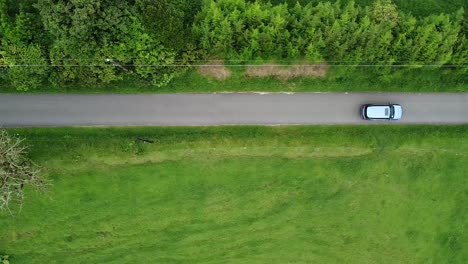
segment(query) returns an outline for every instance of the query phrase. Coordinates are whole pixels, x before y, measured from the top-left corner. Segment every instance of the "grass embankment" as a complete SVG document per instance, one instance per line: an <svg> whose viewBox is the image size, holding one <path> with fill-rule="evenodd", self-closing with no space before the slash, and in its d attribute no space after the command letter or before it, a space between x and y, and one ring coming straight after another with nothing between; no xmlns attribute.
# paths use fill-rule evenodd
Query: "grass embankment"
<svg viewBox="0 0 468 264"><path fill-rule="evenodd" d="M251 77L245 77L245 67L226 67L230 72L230 77L225 80L218 80L200 75L197 70L193 69L176 77L168 86L159 88L150 86L146 82L136 79L131 79L100 86L78 86L70 85L54 88L49 86L27 92L30 93L120 93L126 94L139 93L184 93L221 92L248 92L252 91L269 92L468 92L468 75L454 74L453 70L447 69L443 70L427 68L402 71L394 71L387 68L383 69L361 68L350 70L340 66L331 66L325 78L310 77L306 78L301 77L287 80L281 80L270 77L263 78ZM0 93L20 93L12 88L0 85Z"/></svg>
<svg viewBox="0 0 468 264"><path fill-rule="evenodd" d="M466 241L468 190L468 130L467 126L332 126L308 127L252 127L93 129L89 128L65 128L19 129L12 131L28 138L32 145L31 156L55 184L47 194L38 194L28 190L26 203L21 214L15 218L5 215L0 215L0 253L10 254L12 263L126 263L134 262L171 263L464 263L468 256ZM155 140L154 144L143 143L135 138Z"/></svg>
<svg viewBox="0 0 468 264"><path fill-rule="evenodd" d="M225 91L232 92L236 91L289 92L464 92L468 91L468 77L460 75L455 76L453 71L436 69L423 69L400 71L393 71L389 69L383 69L361 68L351 70L338 66L330 66L329 71L325 78L296 78L288 80L279 80L271 77L263 78L246 78L244 75L246 71L242 68L228 68L232 70L232 76L226 80L222 81L200 76L197 72L191 71L176 79L167 86L160 91L162 92L200 92Z"/></svg>

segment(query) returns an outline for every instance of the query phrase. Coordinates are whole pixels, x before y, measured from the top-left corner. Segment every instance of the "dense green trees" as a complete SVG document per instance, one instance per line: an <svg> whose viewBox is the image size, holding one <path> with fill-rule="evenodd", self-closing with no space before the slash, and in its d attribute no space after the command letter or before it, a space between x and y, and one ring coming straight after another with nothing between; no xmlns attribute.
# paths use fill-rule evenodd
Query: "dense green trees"
<svg viewBox="0 0 468 264"><path fill-rule="evenodd" d="M460 34L463 10L454 15L434 15L423 18L417 18L410 15L398 12L396 5L389 0L377 0L370 7L362 8L357 6L351 1L346 4L325 2L314 5L310 4L302 5L297 2L294 6L288 8L287 4L280 4L273 6L268 2L261 1L249 2L242 0L206 0L194 26L194 33L202 48L232 59L285 58L289 59L306 58L316 61L324 59L333 63L409 64L413 65L428 64L444 65L453 60L463 61L467 59L464 54L465 36Z"/></svg>
<svg viewBox="0 0 468 264"><path fill-rule="evenodd" d="M290 33L287 27L288 23L287 19L288 11L287 5L283 4L274 6L268 3L263 5L259 2L247 3L243 0L225 0L223 1L205 1L202 9L198 16L197 22L193 28L195 35L203 49L230 58L236 58L240 57L245 59L270 57L272 54L282 58L287 52L289 47L291 49L296 48L290 45Z"/></svg>
<svg viewBox="0 0 468 264"><path fill-rule="evenodd" d="M39 87L46 79L48 74L48 70L46 58L41 47L48 44L48 40L42 25L41 19L31 6L35 0L29 0L20 2L9 0L0 0L0 63L9 66L6 78L16 89L25 91Z"/></svg>
<svg viewBox="0 0 468 264"><path fill-rule="evenodd" d="M154 1L152 0L137 0L136 2L138 10L142 16L143 25L153 37L161 41L162 45L168 46L179 47L184 46L184 34L180 34L183 30L183 19L184 15L183 11L177 8L167 0Z"/></svg>
<svg viewBox="0 0 468 264"><path fill-rule="evenodd" d="M452 63L456 65L463 65L468 66L468 13L466 10L463 15L461 27L457 40L454 46L452 58ZM468 73L468 67L466 67L459 70L463 73ZM458 14L461 16L462 14L463 13Z"/></svg>
<svg viewBox="0 0 468 264"><path fill-rule="evenodd" d="M468 27L467 12L460 10L456 13L417 17L401 12L391 0L375 0L368 6L358 6L352 0L347 1L243 0L54 0L0 0L0 65L0 79L19 90L36 89L42 85L82 84L95 86L127 78L142 79L155 86L165 85L180 72L184 70L182 66L195 59L203 59L205 53L210 57L241 60L272 59L303 60L333 64L407 64L416 66L425 64L444 65L448 64L463 65L468 62Z"/></svg>
<svg viewBox="0 0 468 264"><path fill-rule="evenodd" d="M145 0L132 1L120 0L74 0L66 1L44 0L27 0L20 3L13 0L0 0L0 34L1 38L0 55L1 63L6 66L6 78L17 90L27 90L36 88L46 81L56 86L67 84L77 84L98 85L133 76L143 79L156 86L165 85L183 67L163 67L179 63L179 59L191 58L193 48L190 44L190 34L181 34L187 23L192 23L191 19L185 19L184 15L174 5L169 13L165 8L169 5L167 1ZM176 45L171 41L178 39ZM157 19L149 21L149 17ZM191 26L186 31L191 32ZM180 64L187 63L185 59Z"/></svg>
<svg viewBox="0 0 468 264"><path fill-rule="evenodd" d="M64 65L55 71L52 80L59 82L75 82L95 84L100 83L105 83L120 79L126 74L136 73L157 86L166 83L170 74L164 68L152 67L147 65L174 63L175 55L168 50L159 42L150 38L144 30L140 20L135 16L133 7L129 6L128 1L120 0L116 1L112 0L74 0L65 2L48 0L40 0L36 6L44 20L45 27L53 37L54 41L50 49L51 64ZM105 65L109 59L119 64L131 65L136 71L122 67L112 67L113 64Z"/></svg>
<svg viewBox="0 0 468 264"><path fill-rule="evenodd" d="M13 65L15 66L10 66L8 79L17 90L26 91L37 88L45 81L48 74L48 70L47 63L41 50L37 44L30 44L28 45L7 45L1 55L3 56L2 63L9 65ZM18 66L23 65L25 66Z"/></svg>

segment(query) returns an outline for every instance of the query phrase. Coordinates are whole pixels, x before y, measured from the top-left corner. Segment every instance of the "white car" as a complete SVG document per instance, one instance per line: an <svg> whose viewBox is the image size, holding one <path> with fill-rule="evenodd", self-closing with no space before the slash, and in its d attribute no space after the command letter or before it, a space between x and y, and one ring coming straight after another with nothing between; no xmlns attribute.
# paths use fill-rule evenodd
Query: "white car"
<svg viewBox="0 0 468 264"><path fill-rule="evenodd" d="M361 117L366 120L397 120L401 119L403 112L402 108L400 105L396 104L376 105L378 104L366 104L361 107Z"/></svg>

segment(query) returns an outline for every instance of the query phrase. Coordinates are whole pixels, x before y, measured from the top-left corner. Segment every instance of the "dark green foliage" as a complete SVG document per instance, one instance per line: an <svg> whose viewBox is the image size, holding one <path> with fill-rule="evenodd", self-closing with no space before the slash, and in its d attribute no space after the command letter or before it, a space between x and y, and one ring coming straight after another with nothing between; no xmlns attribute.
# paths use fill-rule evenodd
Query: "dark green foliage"
<svg viewBox="0 0 468 264"><path fill-rule="evenodd" d="M84 0L74 0L65 2L48 0L39 0L37 6L44 21L45 28L54 37L54 42L50 48L51 64L66 66L57 68L55 75L57 84L65 82L82 82L91 84L104 83L119 79L116 68L95 66L89 67L79 67L85 65L91 64L102 65L108 57L115 58L115 54L109 53L108 46L113 46L120 42L125 35L129 33L131 20L126 1L116 1L104 0L100 1Z"/></svg>
<svg viewBox="0 0 468 264"><path fill-rule="evenodd" d="M454 48L451 62L456 65L460 65L465 66L457 70L457 73L466 78L468 74L468 13L466 10L464 13L464 19L462 25L462 29L459 34ZM460 11L461 16L462 11Z"/></svg>
<svg viewBox="0 0 468 264"><path fill-rule="evenodd" d="M466 37L460 36L460 37L455 47L452 61L454 64L463 65L468 65L468 40ZM468 68L465 68L465 73Z"/></svg>
<svg viewBox="0 0 468 264"><path fill-rule="evenodd" d="M26 91L37 88L45 81L49 71L43 49L48 42L47 36L44 32L40 16L32 6L36 1L32 0L22 1L0 0L0 64L5 65L1 72L5 80L10 82L15 89L22 91ZM23 68L18 65L28 65Z"/></svg>
<svg viewBox="0 0 468 264"><path fill-rule="evenodd" d="M448 64L466 65L468 60L468 14L461 9L455 13L457 8L468 7L467 3L454 0L452 6L437 0L428 0L427 6L413 4L421 0L408 1L396 0L344 0L340 1L296 0L115 0L0 0L0 77L3 86L14 87L19 90L34 89L40 85L61 87L65 85L103 87L122 80L136 80L159 87L165 85L185 69L183 65L204 57L240 60L268 60L273 59L290 61L303 60L333 64L409 64L417 67L427 64L439 66ZM34 62L42 67L28 68ZM466 68L453 70L465 74ZM383 75L390 74L390 70L382 70Z"/></svg>
<svg viewBox="0 0 468 264"><path fill-rule="evenodd" d="M97 86L119 80L127 76L135 75L156 86L163 86L184 68L168 68L163 65L176 63L176 59L193 59L193 45L190 45L191 34L181 34L182 31L191 32L191 24L194 16L191 12L196 12L196 4L184 1L166 2L141 0L136 3L122 0L73 0L69 1L39 0L16 1L10 0L0 0L0 8L1 64L7 66L0 77L8 79L11 85L20 90L32 89L42 82L37 79L39 75L43 77L50 71L49 82L58 87L67 84L80 84ZM148 22L148 16L160 18L159 22ZM28 67L33 62L47 67ZM152 11L164 11L165 17ZM192 19L186 18L183 9L187 15L192 15ZM151 26L157 26L150 31Z"/></svg>
<svg viewBox="0 0 468 264"><path fill-rule="evenodd" d="M135 72L142 78L149 81L153 85L158 87L166 85L175 75L180 69L173 67L163 67L166 65L172 65L176 63L176 53L167 49L145 32L141 24L136 19L131 26L131 30L129 35L125 36L124 41L125 45L118 45L115 49L117 52L119 60L128 64L134 65ZM131 54L132 59L127 58Z"/></svg>
<svg viewBox="0 0 468 264"><path fill-rule="evenodd" d="M42 24L42 19L37 11L33 6L36 2L36 0L21 1L21 2L9 0L0 0L0 36L12 43L16 45L21 44L25 44L36 43L42 46L46 46L48 43L47 35Z"/></svg>
<svg viewBox="0 0 468 264"><path fill-rule="evenodd" d="M191 40L191 29L194 18L201 6L201 0L190 1L182 0L137 0L136 5L138 12L142 19L143 24L148 33L159 41L165 46L173 49L176 51L180 51L184 49Z"/></svg>
<svg viewBox="0 0 468 264"><path fill-rule="evenodd" d="M36 6L39 10L47 30L52 35L58 40L67 40L68 49L77 49L84 44L88 44L84 48L91 50L98 46L115 43L124 35L128 33L130 21L129 7L125 1L119 0L115 1L107 0L94 1L90 0L76 0L66 1L40 0Z"/></svg>
<svg viewBox="0 0 468 264"><path fill-rule="evenodd" d="M8 74L8 78L13 86L20 91L26 91L38 88L46 79L48 72L47 62L46 61L39 46L35 44L28 45L7 45L0 54L3 58L2 63L9 67ZM21 67L22 64L27 64L28 66Z"/></svg>
<svg viewBox="0 0 468 264"><path fill-rule="evenodd" d="M306 58L313 61L319 61L323 58L333 64L432 64L441 65L450 62L460 29L462 18L459 12L455 17L442 14L419 18L399 12L396 5L389 0L378 0L368 8L363 8L350 1L345 5L339 3L321 2L316 5L310 4L302 5L298 2L288 8L287 4L272 5L268 2L247 2L243 0L205 0L202 9L194 26L194 32L202 48L210 51L215 55L221 55L228 58L249 60L256 59L289 59Z"/></svg>
<svg viewBox="0 0 468 264"><path fill-rule="evenodd" d="M244 0L228 0L218 1L206 0L200 13L199 13L197 22L194 26L194 32L196 37L199 41L202 48L215 54L233 58L239 57L245 59L263 58L275 55L278 57L283 57L288 54L288 49L290 41L290 34L288 30L288 26L289 12L286 5L280 5L262 4L258 2L251 3L246 4Z"/></svg>

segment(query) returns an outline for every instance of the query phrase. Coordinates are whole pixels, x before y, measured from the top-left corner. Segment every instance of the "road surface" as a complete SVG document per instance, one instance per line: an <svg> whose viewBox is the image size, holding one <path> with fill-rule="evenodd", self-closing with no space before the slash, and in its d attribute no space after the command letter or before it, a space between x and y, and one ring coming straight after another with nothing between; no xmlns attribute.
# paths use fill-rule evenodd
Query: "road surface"
<svg viewBox="0 0 468 264"><path fill-rule="evenodd" d="M468 124L468 93L431 93L427 94L405 93L296 93L292 94L280 93L216 93L214 94L152 94L130 95L45 95L16 95L4 94L0 95L0 126L7 127L42 126L96 126L153 125L161 126L168 125L227 125L248 124L269 125L292 124L414 124ZM388 102L401 104L404 110L402 121L365 121L360 119L359 109L362 104L369 103L388 103Z"/></svg>

